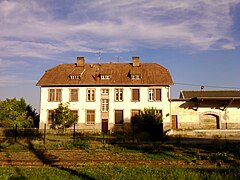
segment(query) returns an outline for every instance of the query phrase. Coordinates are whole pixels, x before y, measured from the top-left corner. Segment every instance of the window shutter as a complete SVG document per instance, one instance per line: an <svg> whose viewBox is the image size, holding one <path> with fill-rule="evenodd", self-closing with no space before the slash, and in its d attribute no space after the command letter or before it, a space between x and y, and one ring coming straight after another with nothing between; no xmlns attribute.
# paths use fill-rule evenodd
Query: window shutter
<svg viewBox="0 0 240 180"><path fill-rule="evenodd" d="M139 99L139 89L133 89L132 92L132 100L135 101L139 101L140 97Z"/></svg>
<svg viewBox="0 0 240 180"><path fill-rule="evenodd" d="M157 101L161 101L161 89L156 89L156 99Z"/></svg>

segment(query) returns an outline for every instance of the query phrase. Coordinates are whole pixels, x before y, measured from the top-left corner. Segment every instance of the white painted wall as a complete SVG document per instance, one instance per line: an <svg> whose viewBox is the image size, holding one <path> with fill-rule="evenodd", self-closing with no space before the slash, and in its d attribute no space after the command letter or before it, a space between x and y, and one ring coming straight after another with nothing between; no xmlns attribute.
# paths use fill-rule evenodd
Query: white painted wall
<svg viewBox="0 0 240 180"><path fill-rule="evenodd" d="M79 115L78 123L85 123L86 117L85 117L87 109L95 109L95 117L96 115L95 123L101 123L101 88L109 88L109 123L114 123L115 119L114 112L116 109L124 111L124 122L130 122L131 116L131 109L138 109L142 110L145 108L149 108L153 107L157 109L162 109L163 115L163 122L170 123L170 104L169 100L170 94L170 87L166 86L136 87L137 86L131 87L121 87L123 86L115 87L105 87L72 87L79 89L79 102L70 102L69 108L72 110L78 110L78 117ZM53 110L57 108L60 102L48 102L48 91L49 87L41 87L41 94L40 117L40 128L43 128L43 124L47 122L48 114L48 110ZM148 101L148 88L162 88L162 101L158 101L154 102ZM86 102L86 93L88 88L92 88L96 90L96 102ZM114 102L114 88L123 88L123 102ZM54 87L55 89L58 88L62 89L62 103L69 102L69 87ZM131 89L138 88L140 89L140 102L132 102L131 99L132 93Z"/></svg>
<svg viewBox="0 0 240 180"><path fill-rule="evenodd" d="M178 124L178 128L181 129L198 129L201 124L200 119L201 119L201 115L206 114L214 114L219 116L220 124L220 129L236 129L240 128L240 122L239 124L240 114L240 109L237 107L228 107L224 110L217 109L208 107L200 107L196 110L180 107L187 101L172 101L171 104L171 115L177 115Z"/></svg>

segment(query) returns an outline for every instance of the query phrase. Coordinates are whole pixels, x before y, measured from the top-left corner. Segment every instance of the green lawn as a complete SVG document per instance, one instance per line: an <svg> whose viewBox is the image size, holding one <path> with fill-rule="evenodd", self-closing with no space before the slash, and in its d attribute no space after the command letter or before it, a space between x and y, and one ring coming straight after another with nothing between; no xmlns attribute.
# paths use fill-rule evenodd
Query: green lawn
<svg viewBox="0 0 240 180"><path fill-rule="evenodd" d="M132 166L128 167L121 165L85 165L87 166L63 168L59 167L0 167L0 179L55 179L53 180L62 179L124 179L165 179L163 180L172 179L184 179L195 180L202 179L221 179L236 180L240 178L240 170L232 168L224 169L226 168L192 168L176 167L178 168L170 167L165 167L143 166Z"/></svg>
<svg viewBox="0 0 240 180"><path fill-rule="evenodd" d="M74 142L63 137L64 141L60 140L61 136L49 141L44 145L42 141L25 139L19 139L17 143L5 141L0 143L0 159L8 161L25 159L32 160L44 160L53 158L65 160L70 158L74 159L87 159L86 163L79 163L73 167L64 165L64 167L60 166L55 166L51 163L41 167L24 167L16 166L0 167L0 179L78 179L165 179L187 179L191 180L200 179L225 179L229 180L236 179L240 179L240 160L239 162L240 143L232 143L223 141L215 140L205 144L198 144L164 143L166 144L156 143L134 144L129 143L109 144L104 144L100 141L93 141L84 139ZM137 162L146 160L155 161L180 161L186 165L176 164L159 165L152 163L138 164ZM123 162L136 159L136 164L130 163L116 163L118 160ZM200 165L196 161L206 161L211 164ZM105 160L104 163L91 162L91 158L100 161ZM223 163L221 167L217 167L218 161ZM108 159L117 161L115 163L106 161Z"/></svg>

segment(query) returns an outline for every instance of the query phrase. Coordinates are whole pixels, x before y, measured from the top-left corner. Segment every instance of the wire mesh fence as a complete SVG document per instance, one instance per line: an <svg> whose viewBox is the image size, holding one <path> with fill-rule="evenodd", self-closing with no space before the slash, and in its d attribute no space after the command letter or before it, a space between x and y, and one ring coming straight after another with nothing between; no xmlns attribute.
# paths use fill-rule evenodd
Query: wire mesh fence
<svg viewBox="0 0 240 180"><path fill-rule="evenodd" d="M141 131L136 124L127 130L120 130L112 132L109 131L104 133L99 131L90 131L86 129L75 129L75 125L73 129L47 129L45 125L45 129L29 128L21 128L16 126L13 128L0 128L0 137L2 142L7 140L13 142L17 142L18 139L35 140L41 141L45 144L48 141L59 142L70 141L75 142L80 139L82 140L87 139L89 140L100 141L104 143L135 143L144 142L159 141L163 141L163 130L161 126L157 127L150 132L146 131Z"/></svg>

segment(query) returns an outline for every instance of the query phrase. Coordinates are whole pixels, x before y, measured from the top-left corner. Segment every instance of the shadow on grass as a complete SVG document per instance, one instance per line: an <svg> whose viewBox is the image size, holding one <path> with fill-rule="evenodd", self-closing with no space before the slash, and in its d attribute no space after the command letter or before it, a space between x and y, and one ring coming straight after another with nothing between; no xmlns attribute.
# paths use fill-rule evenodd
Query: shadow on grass
<svg viewBox="0 0 240 180"><path fill-rule="evenodd" d="M176 138L171 138L167 141L164 142L166 143L154 142L140 143L136 144L130 143L116 143L112 145L114 145L123 148L149 154L157 154L166 156L172 159L182 159L177 154L179 153L184 154L193 158L199 157L202 158L206 158L205 161L209 158L213 158L214 155L221 159L218 160L223 160L227 163L232 166L240 166L240 140L235 140L215 138L192 138L174 137ZM220 157L225 155L227 157ZM176 153L176 157L174 154Z"/></svg>
<svg viewBox="0 0 240 180"><path fill-rule="evenodd" d="M31 141L28 141L29 149L30 151L34 153L37 158L45 165L47 165L51 167L57 168L61 170L63 170L76 176L85 179L91 180L95 180L95 179L85 174L79 172L70 168L65 167L53 164L55 163L53 162L59 162L58 157L51 155L50 155L45 152L45 150L40 150L36 149Z"/></svg>

